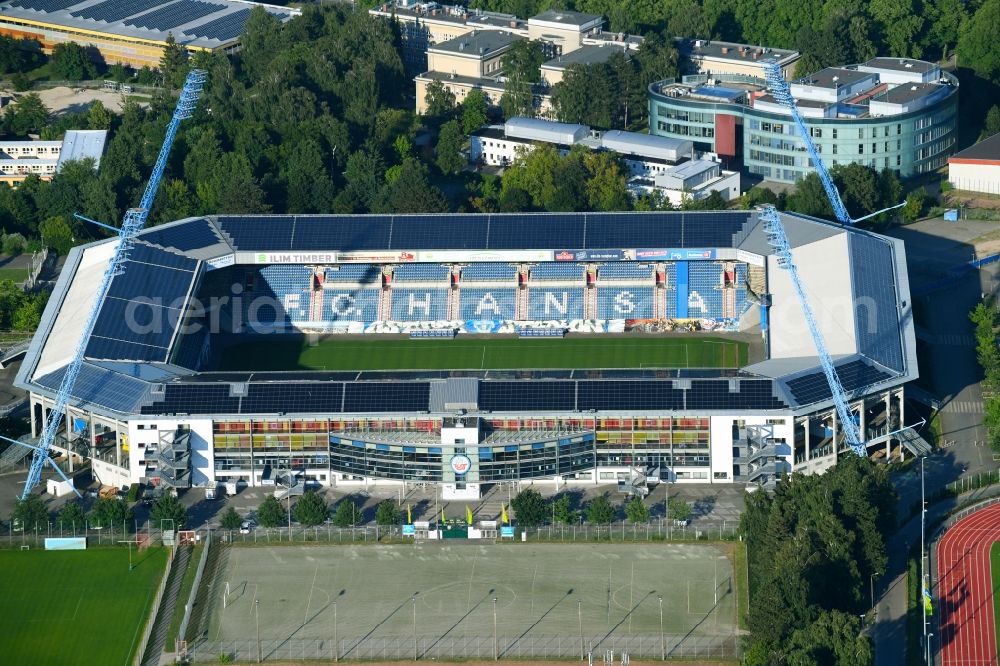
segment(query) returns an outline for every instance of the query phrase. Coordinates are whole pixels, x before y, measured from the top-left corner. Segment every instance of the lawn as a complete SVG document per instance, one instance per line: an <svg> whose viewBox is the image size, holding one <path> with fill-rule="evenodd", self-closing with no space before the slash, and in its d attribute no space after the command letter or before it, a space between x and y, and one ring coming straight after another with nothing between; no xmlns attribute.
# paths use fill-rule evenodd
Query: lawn
<svg viewBox="0 0 1000 666"><path fill-rule="evenodd" d="M1000 541L992 544L990 553L993 596L993 603L995 622L995 630L997 633L997 644L1000 645Z"/></svg>
<svg viewBox="0 0 1000 666"><path fill-rule="evenodd" d="M18 283L22 282L28 278L29 274L29 269L25 268L0 268L0 281L9 280Z"/></svg>
<svg viewBox="0 0 1000 666"><path fill-rule="evenodd" d="M747 360L747 343L718 337L659 337L637 336L570 337L562 339L470 338L412 340L393 338L332 336L312 345L302 337L270 337L258 341L238 343L224 350L219 370L408 370L658 368L710 368L743 366Z"/></svg>
<svg viewBox="0 0 1000 666"><path fill-rule="evenodd" d="M24 665L75 664L130 664L167 561L167 551L158 547L132 554L136 567L128 572L128 551L124 548L100 548L83 551L0 551L0 654L4 663Z"/></svg>

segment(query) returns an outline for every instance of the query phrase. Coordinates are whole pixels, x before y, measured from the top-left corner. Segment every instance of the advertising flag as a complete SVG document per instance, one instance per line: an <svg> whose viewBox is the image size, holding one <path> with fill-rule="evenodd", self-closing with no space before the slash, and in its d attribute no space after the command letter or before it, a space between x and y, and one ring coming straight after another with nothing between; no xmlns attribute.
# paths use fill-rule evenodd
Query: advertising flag
<svg viewBox="0 0 1000 666"><path fill-rule="evenodd" d="M502 524L509 524L509 520L507 512L506 507L505 505L502 505L501 520Z"/></svg>
<svg viewBox="0 0 1000 666"><path fill-rule="evenodd" d="M411 507L408 503L407 508L407 524L411 524L413 523L412 518L412 512Z"/></svg>
<svg viewBox="0 0 1000 666"><path fill-rule="evenodd" d="M470 506L466 505L466 518L468 526L473 524L473 515L472 510L468 507Z"/></svg>
<svg viewBox="0 0 1000 666"><path fill-rule="evenodd" d="M442 523L446 523L446 518L444 510L444 508L442 508L441 511L441 521Z"/></svg>
<svg viewBox="0 0 1000 666"><path fill-rule="evenodd" d="M923 599L925 608L927 615L933 615L932 597L928 589L925 586L923 589Z"/></svg>

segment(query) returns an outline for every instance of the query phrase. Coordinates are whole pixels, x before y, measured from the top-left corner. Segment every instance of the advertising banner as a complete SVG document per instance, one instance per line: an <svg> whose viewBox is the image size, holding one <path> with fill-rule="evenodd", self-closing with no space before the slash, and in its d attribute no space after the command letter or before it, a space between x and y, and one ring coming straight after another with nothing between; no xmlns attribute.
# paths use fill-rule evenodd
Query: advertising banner
<svg viewBox="0 0 1000 666"><path fill-rule="evenodd" d="M763 256L743 250L737 248L736 253L737 260L748 264L763 267L765 264L765 260Z"/></svg>
<svg viewBox="0 0 1000 666"><path fill-rule="evenodd" d="M552 261L553 252L548 250L429 250L417 252L417 260L421 262L455 262L460 263L485 261L520 262L545 262Z"/></svg>
<svg viewBox="0 0 1000 666"><path fill-rule="evenodd" d="M329 264L337 262L337 252L266 252L248 253L242 252L237 254L236 261L241 264Z"/></svg>
<svg viewBox="0 0 1000 666"><path fill-rule="evenodd" d="M336 252L337 263L407 263L417 261L417 254L415 251L398 250L394 251L360 251Z"/></svg>
<svg viewBox="0 0 1000 666"><path fill-rule="evenodd" d="M415 525L411 524L402 524L402 536L415 536Z"/></svg>
<svg viewBox="0 0 1000 666"><path fill-rule="evenodd" d="M235 254L230 253L217 258L211 259L205 262L208 268L205 270L212 270L226 267L234 265L236 260Z"/></svg>
<svg viewBox="0 0 1000 666"><path fill-rule="evenodd" d="M479 334L499 332L501 328L504 324L504 320L465 320L463 328L466 333L475 333Z"/></svg>
<svg viewBox="0 0 1000 666"><path fill-rule="evenodd" d="M657 249L642 248L634 250L634 259L638 261L649 260L671 260L675 261L684 260L714 260L716 257L716 250L708 248L693 248L681 249L677 248Z"/></svg>
<svg viewBox="0 0 1000 666"><path fill-rule="evenodd" d="M45 539L45 550L85 550L87 546L85 537L64 538L58 538L50 537Z"/></svg>
<svg viewBox="0 0 1000 666"><path fill-rule="evenodd" d="M500 536L508 538L514 538L514 526L501 526L500 531Z"/></svg>
<svg viewBox="0 0 1000 666"><path fill-rule="evenodd" d="M625 251L620 249L595 249L593 250L561 250L555 251L553 257L555 261L619 261L625 259Z"/></svg>

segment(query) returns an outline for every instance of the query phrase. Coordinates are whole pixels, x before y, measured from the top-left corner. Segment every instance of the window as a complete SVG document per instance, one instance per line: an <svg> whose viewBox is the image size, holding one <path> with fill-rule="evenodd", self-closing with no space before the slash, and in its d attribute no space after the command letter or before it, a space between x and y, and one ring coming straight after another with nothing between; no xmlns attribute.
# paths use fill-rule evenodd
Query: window
<svg viewBox="0 0 1000 666"><path fill-rule="evenodd" d="M858 154L864 154L864 148L863 144L858 144Z"/></svg>
<svg viewBox="0 0 1000 666"><path fill-rule="evenodd" d="M832 149L832 153L836 155L838 151L838 146L837 144L833 144Z"/></svg>
<svg viewBox="0 0 1000 666"><path fill-rule="evenodd" d="M877 146L876 142L873 142L872 144L872 148L871 152L873 153L877 152Z"/></svg>
<svg viewBox="0 0 1000 666"><path fill-rule="evenodd" d="M837 139L838 137L838 132L837 128L833 128L832 131L832 137L833 139Z"/></svg>
<svg viewBox="0 0 1000 666"><path fill-rule="evenodd" d="M896 146L897 150L901 150L901 140L897 138L897 142Z"/></svg>
<svg viewBox="0 0 1000 666"><path fill-rule="evenodd" d="M864 137L864 129L862 126L858 131L858 137L859 139L863 139Z"/></svg>
<svg viewBox="0 0 1000 666"><path fill-rule="evenodd" d="M713 477L717 480L723 480L728 479L728 473L726 472L714 472Z"/></svg>
<svg viewBox="0 0 1000 666"><path fill-rule="evenodd" d="M810 135L815 138L822 138L822 129L820 128L811 128L810 131Z"/></svg>
<svg viewBox="0 0 1000 666"><path fill-rule="evenodd" d="M887 140L884 144L884 151L887 152L889 151L889 143Z"/></svg>
<svg viewBox="0 0 1000 666"><path fill-rule="evenodd" d="M901 124L897 124L897 135L900 135L901 133Z"/></svg>
<svg viewBox="0 0 1000 666"><path fill-rule="evenodd" d="M897 167L901 165L901 156L897 155L896 160L896 165Z"/></svg>

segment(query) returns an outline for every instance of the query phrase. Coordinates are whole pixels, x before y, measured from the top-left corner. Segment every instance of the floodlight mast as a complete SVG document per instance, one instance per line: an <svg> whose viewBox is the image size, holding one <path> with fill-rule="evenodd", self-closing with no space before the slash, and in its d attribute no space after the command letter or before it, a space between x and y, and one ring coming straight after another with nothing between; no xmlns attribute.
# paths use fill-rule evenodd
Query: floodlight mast
<svg viewBox="0 0 1000 666"><path fill-rule="evenodd" d="M117 247L107 266L70 362L66 367L53 405L46 420L39 445L35 450L21 499L26 499L40 480L42 470L47 459L79 375L88 342L103 304L114 278L122 273L129 256L135 237L144 227L161 181L166 164L181 121L191 116L201 95L206 75L206 71L195 69L188 74L179 99L167 129L163 144L138 207L130 209L125 214L119 234Z"/></svg>
<svg viewBox="0 0 1000 666"><path fill-rule="evenodd" d="M791 254L791 247L777 211L772 205L762 207L760 217L764 222L769 245L774 249L779 267L787 270L814 343L824 375L827 381L846 442L858 456L867 456L867 450L858 427L851 413L846 391L840 381ZM774 63L765 64L765 78L768 86L777 101L787 106L797 127L837 218L842 224L850 225L854 222L849 215L836 187L813 142L808 129L799 113L780 66Z"/></svg>

